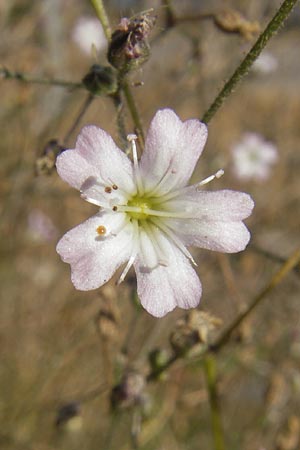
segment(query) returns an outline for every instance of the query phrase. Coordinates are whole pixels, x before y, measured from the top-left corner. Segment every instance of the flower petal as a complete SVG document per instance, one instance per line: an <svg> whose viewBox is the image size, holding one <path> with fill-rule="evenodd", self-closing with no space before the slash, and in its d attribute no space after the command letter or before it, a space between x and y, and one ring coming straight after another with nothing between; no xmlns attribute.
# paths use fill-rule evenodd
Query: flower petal
<svg viewBox="0 0 300 450"><path fill-rule="evenodd" d="M159 183L159 193L162 194L168 192L174 187L179 188L185 186L190 178L198 159L202 152L207 138L207 129L206 125L197 120L189 120L183 123L171 109L165 109L157 112L150 125L146 141L145 148L140 161L140 168L146 191L152 191Z"/></svg>
<svg viewBox="0 0 300 450"><path fill-rule="evenodd" d="M71 277L73 283L76 288L80 290L89 290L98 288L110 279L119 266L129 259L132 247L131 223L126 225L125 215L121 214L107 213L102 212L94 216L66 233L57 244L57 251L64 262L70 263L72 272ZM98 234L97 229L100 225L107 233L103 236Z"/></svg>
<svg viewBox="0 0 300 450"><path fill-rule="evenodd" d="M190 218L184 219L166 219L164 223L173 230L186 246L195 246L212 250L231 253L244 250L250 238L250 234L247 228L241 221L250 215L254 205L253 201L249 195L241 192L227 190L215 191L199 191L195 187L191 187L182 195L174 200L167 202L167 209L189 214Z"/></svg>
<svg viewBox="0 0 300 450"><path fill-rule="evenodd" d="M91 125L83 128L80 133L77 140L75 149L66 150L59 155L56 163L58 172L61 178L77 189L81 189L82 184L90 177L96 177L101 183L109 185L114 184L128 192L134 192L135 190L133 179L132 163L129 159L116 145L110 135L103 130L95 126Z"/></svg>
<svg viewBox="0 0 300 450"><path fill-rule="evenodd" d="M254 206L254 203L251 197L247 194L242 192L229 190L207 191L199 190L196 185L187 188L184 193L176 197L175 199L167 201L164 205L164 209L171 211L177 211L181 213L185 212L190 213L190 217L203 220L230 221L237 221L242 220L250 216Z"/></svg>
<svg viewBox="0 0 300 450"><path fill-rule="evenodd" d="M161 233L160 240L161 244L163 241L164 253L168 255L168 266L159 265L152 269L148 269L140 254L135 263L135 268L137 279L137 292L143 306L149 313L156 317L161 317L171 311L177 306L184 309L192 308L197 306L200 300L202 290L200 281L196 273L185 256L165 237Z"/></svg>

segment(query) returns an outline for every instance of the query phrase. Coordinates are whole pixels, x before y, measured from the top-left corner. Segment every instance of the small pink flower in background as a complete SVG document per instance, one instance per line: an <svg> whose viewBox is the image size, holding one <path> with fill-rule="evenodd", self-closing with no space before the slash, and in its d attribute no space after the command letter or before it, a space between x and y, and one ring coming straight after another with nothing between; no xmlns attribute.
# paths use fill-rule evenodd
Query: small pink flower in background
<svg viewBox="0 0 300 450"><path fill-rule="evenodd" d="M259 180L265 180L269 177L272 167L276 162L278 158L278 152L276 147L272 143L265 141L263 137L255 133L245 133L239 143L234 146L232 150L233 162L233 171L238 178L246 180L252 179Z"/></svg>
<svg viewBox="0 0 300 450"><path fill-rule="evenodd" d="M71 264L71 278L75 287L80 290L96 289L108 281L119 267L127 262L119 280L123 281L130 267L134 266L137 278L137 291L142 304L152 316L161 317L176 307L187 309L198 306L202 290L200 281L191 264L195 264L187 248L191 245L222 252L237 252L243 250L249 241L250 235L242 220L250 215L254 204L250 196L244 193L229 190L211 191L201 191L202 185L222 174L222 170L198 184L186 186L207 140L207 127L197 119L182 122L172 110L166 109L157 112L151 123L142 157L138 162L134 136L129 136L132 146L133 162L117 147L109 134L95 126L85 126L78 136L75 149L66 150L57 158L57 169L61 178L80 191L83 199L100 207L98 213L65 234L57 244L57 251L65 262Z"/></svg>
<svg viewBox="0 0 300 450"><path fill-rule="evenodd" d="M52 241L57 238L58 234L58 230L57 229L50 218L39 209L32 209L28 215L28 232L31 238L36 241L43 242L48 242Z"/></svg>
<svg viewBox="0 0 300 450"><path fill-rule="evenodd" d="M254 62L252 66L252 69L258 74L266 75L272 73L276 71L278 67L278 60L272 54L272 53L264 51L259 56Z"/></svg>
<svg viewBox="0 0 300 450"><path fill-rule="evenodd" d="M92 17L81 17L77 22L74 28L72 33L72 37L74 41L84 53L91 56L92 49L93 44L98 51L106 49L107 45L107 41L102 27L100 22L98 18Z"/></svg>

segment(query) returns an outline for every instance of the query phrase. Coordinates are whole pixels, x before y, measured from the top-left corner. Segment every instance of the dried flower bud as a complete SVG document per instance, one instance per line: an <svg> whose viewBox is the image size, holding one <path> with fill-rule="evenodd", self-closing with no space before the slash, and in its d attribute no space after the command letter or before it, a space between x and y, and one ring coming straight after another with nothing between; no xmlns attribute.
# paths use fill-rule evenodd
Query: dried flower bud
<svg viewBox="0 0 300 450"><path fill-rule="evenodd" d="M109 95L115 93L117 90L117 79L115 71L111 67L107 67L96 64L93 64L90 69L86 76L83 78L82 82L88 91L95 95L102 95L104 94Z"/></svg>
<svg viewBox="0 0 300 450"><path fill-rule="evenodd" d="M221 324L221 320L213 316L208 313L196 310L194 310L187 314L185 318L178 321L175 330L171 333L170 342L173 349L176 354L184 354L196 346L200 347L208 344L209 335L211 331Z"/></svg>
<svg viewBox="0 0 300 450"><path fill-rule="evenodd" d="M145 381L144 377L140 374L135 372L130 372L124 375L120 383L113 388L111 395L111 404L113 408L127 408L134 405L142 403L143 396L145 385Z"/></svg>
<svg viewBox="0 0 300 450"><path fill-rule="evenodd" d="M156 18L148 13L146 13L131 19L123 18L115 31L113 32L108 51L108 60L113 66L124 73L136 69L146 62L150 54L150 47L147 39L155 24Z"/></svg>
<svg viewBox="0 0 300 450"><path fill-rule="evenodd" d="M61 145L59 143L56 139L52 139L48 141L44 148L41 156L37 158L35 163L35 167L37 175L50 175L53 171L58 154L62 152L65 148Z"/></svg>
<svg viewBox="0 0 300 450"><path fill-rule="evenodd" d="M247 40L251 40L260 30L260 24L256 21L252 22L243 17L242 14L237 11L233 10L226 10L214 15L214 21L217 27L223 31L230 33L235 33L240 35Z"/></svg>
<svg viewBox="0 0 300 450"><path fill-rule="evenodd" d="M99 328L102 337L110 341L116 341L119 337L119 319L116 311L114 311L111 307L103 306L100 310L96 317L96 323Z"/></svg>
<svg viewBox="0 0 300 450"><path fill-rule="evenodd" d="M80 406L78 402L70 402L60 407L57 413L57 416L55 422L55 426L58 427L66 426L70 429L73 430L77 429L81 427Z"/></svg>

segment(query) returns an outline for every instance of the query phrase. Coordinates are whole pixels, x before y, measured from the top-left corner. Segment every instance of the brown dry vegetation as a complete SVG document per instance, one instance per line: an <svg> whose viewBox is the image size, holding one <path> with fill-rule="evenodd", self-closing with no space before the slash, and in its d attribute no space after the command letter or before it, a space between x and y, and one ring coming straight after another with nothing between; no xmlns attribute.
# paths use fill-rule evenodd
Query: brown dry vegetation
<svg viewBox="0 0 300 450"><path fill-rule="evenodd" d="M119 287L115 286L116 276L100 290L83 293L75 290L71 283L69 266L63 263L55 252L56 241L65 232L95 212L96 208L82 201L77 192L61 181L54 171L50 176L35 175L35 163L50 138L62 139L74 121L87 94L83 91L70 91L63 88L22 84L14 80L1 80L1 150L0 180L1 204L0 281L1 285L0 324L1 363L0 370L0 447L6 450L112 449L179 450L213 449L208 398L201 358L182 358L161 378L145 388L143 409L131 407L117 414L111 411L109 400L112 388L128 368L147 374L149 352L156 348L170 352L169 336L185 313L178 309L159 321L137 307L134 296L135 282L133 274ZM200 309L222 319L221 330L269 281L284 259L300 246L300 107L299 4L286 25L267 47L280 62L277 71L268 75L250 74L236 90L210 123L208 143L194 175L195 180L204 178L223 166L226 174L212 185L213 190L225 187L249 192L256 201L255 211L247 222L252 234L252 242L244 253L228 256L201 250L194 251L204 291ZM300 271L298 266L268 297L254 312L217 356L219 397L227 450L298 450L300 446L300 327ZM255 40L248 42L238 35L225 34L207 21L180 24L153 43L149 62L131 78L135 81L144 81L144 86L135 88L134 92L145 128L157 109L167 106L173 108L182 119L201 117L223 84ZM80 53L70 38L72 27L80 15L93 13L88 1L68 0L62 2L55 0L33 1L12 0L0 3L1 38L0 45L0 63L10 69L78 81L84 76L93 60ZM231 170L231 147L245 131L259 132L278 147L280 156L269 180L265 183L236 181ZM102 97L95 100L80 124L94 123L111 133L117 142L116 114L111 100ZM280 2L264 0L242 1L230 0L225 5L237 8L252 20L258 21L263 29ZM129 10L114 0L108 9L112 24L116 25L121 16L154 6L159 16L154 36L164 27L164 10L158 2L136 2ZM48 241L34 236L28 225L28 217L36 208L47 215L58 229L57 236ZM178 15L193 14L223 7L223 1L201 2L173 2ZM79 405L79 415L55 428L59 408L71 402ZM142 414L139 445L131 439L131 429ZM128 133L132 131L132 123L127 112ZM67 145L72 146L76 136L74 132ZM263 250L272 254L274 258L263 254Z"/></svg>

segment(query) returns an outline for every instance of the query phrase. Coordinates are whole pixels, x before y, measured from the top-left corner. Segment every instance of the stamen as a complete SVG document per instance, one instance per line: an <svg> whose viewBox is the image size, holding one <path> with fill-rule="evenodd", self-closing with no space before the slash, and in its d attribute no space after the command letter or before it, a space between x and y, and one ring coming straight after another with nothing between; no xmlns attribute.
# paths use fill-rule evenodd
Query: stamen
<svg viewBox="0 0 300 450"><path fill-rule="evenodd" d="M164 211L154 210L152 209L133 206L125 206L119 205L121 206L114 206L112 210L116 211L134 213L142 214L152 216L162 217L169 218L175 218L190 219L195 217L189 212L180 212Z"/></svg>
<svg viewBox="0 0 300 450"><path fill-rule="evenodd" d="M162 195L156 198L151 199L151 201L154 205L156 203L161 204L174 198L184 194L193 187L193 186L186 186L184 188L172 191L164 195ZM216 178L218 179L219 178L224 174L224 170L223 169L219 169L216 173L208 177L199 183L195 185L197 190L200 186L201 186L206 184Z"/></svg>
<svg viewBox="0 0 300 450"><path fill-rule="evenodd" d="M132 243L133 241L132 251L131 255L118 281L117 280L117 285L121 284L124 280L126 276L132 265L133 265L139 250L139 233L138 222L135 220L132 224L133 230Z"/></svg>
<svg viewBox="0 0 300 450"><path fill-rule="evenodd" d="M103 206L105 205L102 204L97 200L87 196L86 194L82 193L80 195L82 199L101 208L107 208L107 205Z"/></svg>
<svg viewBox="0 0 300 450"><path fill-rule="evenodd" d="M153 223L167 235L174 243L185 256L191 261L194 266L197 266L197 264L190 253L186 248L181 241L175 234L171 229L158 220L152 219L152 223Z"/></svg>
<svg viewBox="0 0 300 450"><path fill-rule="evenodd" d="M142 179L139 167L137 152L136 145L137 136L134 134L130 134L127 136L127 140L131 143L131 147L133 159L134 170L136 182L137 187L139 195L143 195L144 193L144 189L142 181Z"/></svg>
<svg viewBox="0 0 300 450"><path fill-rule="evenodd" d="M216 173L208 177L199 183L198 186L199 187L203 185L208 184L208 183L216 178L218 179L219 178L224 175L224 171L223 169L219 169Z"/></svg>

